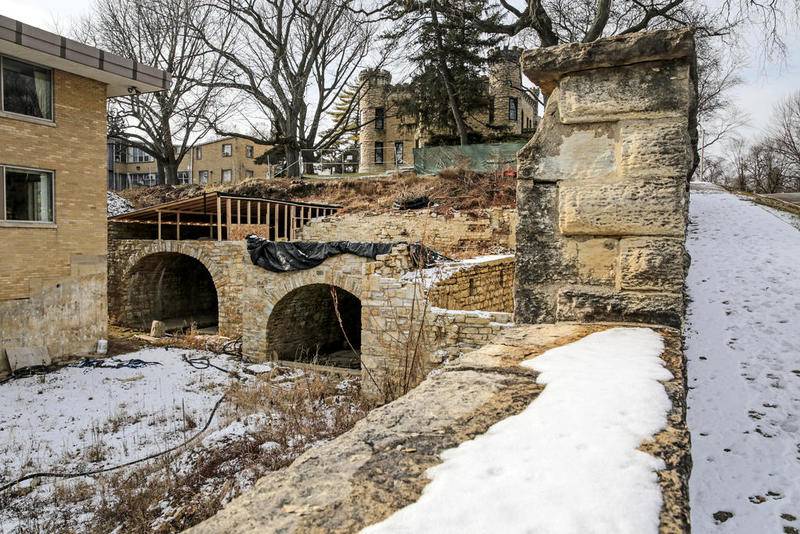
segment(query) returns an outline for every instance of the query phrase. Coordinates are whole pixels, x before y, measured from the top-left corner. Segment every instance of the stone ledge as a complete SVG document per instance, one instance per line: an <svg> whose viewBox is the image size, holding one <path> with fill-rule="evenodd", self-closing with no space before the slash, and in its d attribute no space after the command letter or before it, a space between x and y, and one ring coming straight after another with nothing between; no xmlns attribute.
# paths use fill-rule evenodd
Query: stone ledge
<svg viewBox="0 0 800 534"><path fill-rule="evenodd" d="M541 393L544 387L536 383L536 373L519 367L520 361L534 357L551 348L572 342L584 336L619 324L582 324L560 323L516 327L499 336L495 342L467 355L440 371L433 373L419 386L404 397L372 412L351 430L332 441L308 451L287 468L271 473L259 480L253 489L235 499L215 516L189 530L193 534L240 532L352 533L377 522L417 500L428 482L425 470L440 463L440 453L485 432L493 424L523 410ZM658 472L663 499L659 532L688 532L688 477L691 464L685 420L685 367L679 330L658 327L667 347L662 357L674 378L664 384L672 403L665 429L642 445L641 449L663 459L667 468Z"/></svg>
<svg viewBox="0 0 800 534"><path fill-rule="evenodd" d="M567 73L653 61L677 59L694 56L694 30L687 28L678 30L662 30L632 33L606 38L590 43L572 43L552 47L535 49L524 52L521 58L522 69L526 76L540 87L545 95L549 95L562 76Z"/></svg>

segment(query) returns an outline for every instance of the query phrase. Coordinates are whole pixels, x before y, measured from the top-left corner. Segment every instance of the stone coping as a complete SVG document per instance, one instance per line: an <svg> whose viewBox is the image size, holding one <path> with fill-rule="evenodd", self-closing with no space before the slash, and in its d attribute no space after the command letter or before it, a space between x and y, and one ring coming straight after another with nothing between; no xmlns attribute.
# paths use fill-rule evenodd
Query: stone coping
<svg viewBox="0 0 800 534"><path fill-rule="evenodd" d="M521 57L522 70L528 78L539 86L546 95L550 94L561 77L568 73L599 68L614 67L651 61L668 60L694 56L694 28L684 28L676 30L661 30L631 33L611 37L588 43L571 43L550 47L527 50Z"/></svg>
<svg viewBox="0 0 800 534"><path fill-rule="evenodd" d="M234 532L256 532L351 533L377 522L417 500L427 483L425 470L440 463L440 453L485 432L494 423L520 412L534 400L545 387L536 382L537 373L517 365L522 361L595 332L616 326L644 326L640 324L591 324L559 323L513 327L501 334L491 343L430 374L422 384L403 397L370 413L351 430L332 441L307 451L289 467L269 474L258 481L254 488L235 499L215 516L187 531L196 534ZM665 343L664 361L675 378L664 385L674 406L667 416L667 428L641 446L642 450L662 458L668 467L658 473L663 499L660 533L689 532L688 478L690 469L689 435L685 425L685 369L680 330L653 326L663 336Z"/></svg>

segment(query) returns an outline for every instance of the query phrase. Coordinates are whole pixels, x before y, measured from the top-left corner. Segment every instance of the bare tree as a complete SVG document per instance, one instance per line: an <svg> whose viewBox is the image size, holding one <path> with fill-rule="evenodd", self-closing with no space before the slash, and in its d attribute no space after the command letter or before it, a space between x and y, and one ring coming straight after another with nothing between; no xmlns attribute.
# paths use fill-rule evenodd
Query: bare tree
<svg viewBox="0 0 800 534"><path fill-rule="evenodd" d="M770 136L773 140L775 149L786 160L787 172L791 174L790 187L796 191L800 191L800 90L787 97L776 106L770 129Z"/></svg>
<svg viewBox="0 0 800 534"><path fill-rule="evenodd" d="M282 147L288 176L301 176L299 165L300 151L304 149L320 150L335 145L353 126L353 117L358 105L357 99L350 99L349 109L338 109L334 116L329 113L342 102L339 96L345 91L352 90L352 80L374 54L372 46L375 28L352 10L347 3L324 0L209 0L216 23L195 26L195 32L227 63L222 75L212 86L245 95L258 111L250 115L264 116L270 121L271 131L266 132L251 123L252 134L230 131L220 120L213 123L216 133L246 138L258 144ZM333 116L333 124L325 124Z"/></svg>
<svg viewBox="0 0 800 534"><path fill-rule="evenodd" d="M139 148L154 158L158 166L160 183L177 184L178 167L196 141L209 133L208 118L224 115L226 106L220 98L221 90L212 87L219 72L220 59L208 53L204 43L194 35L190 28L209 23L209 10L198 0L96 0L92 16L81 25L78 36L83 40L100 46L124 57L168 71L172 76L172 84L166 91L144 94L134 94L113 99L110 104L110 112L116 119L116 126L108 134L121 140L124 146Z"/></svg>

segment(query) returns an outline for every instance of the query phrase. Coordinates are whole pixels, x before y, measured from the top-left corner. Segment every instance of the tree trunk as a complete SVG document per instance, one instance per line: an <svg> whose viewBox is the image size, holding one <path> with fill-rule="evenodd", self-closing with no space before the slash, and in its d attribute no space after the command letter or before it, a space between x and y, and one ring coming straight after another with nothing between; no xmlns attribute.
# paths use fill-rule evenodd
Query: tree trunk
<svg viewBox="0 0 800 534"><path fill-rule="evenodd" d="M178 183L177 175L178 167L178 163L168 162L163 165L164 183L168 185L177 185Z"/></svg>
<svg viewBox="0 0 800 534"><path fill-rule="evenodd" d="M164 169L164 165L161 160L157 160L157 179L156 181L157 185L163 185L167 183Z"/></svg>
<svg viewBox="0 0 800 534"><path fill-rule="evenodd" d="M466 126L461 109L460 101L455 91L455 84L448 66L442 54L438 54L437 69L447 92L449 105L460 141L461 146L467 145L468 143ZM435 31L438 50L443 50L444 46L439 29L437 6L435 0L431 6L431 15Z"/></svg>
<svg viewBox="0 0 800 534"><path fill-rule="evenodd" d="M300 153L298 149L287 145L285 149L286 171L285 169L284 175L288 177L299 177L301 176L299 164L300 157Z"/></svg>

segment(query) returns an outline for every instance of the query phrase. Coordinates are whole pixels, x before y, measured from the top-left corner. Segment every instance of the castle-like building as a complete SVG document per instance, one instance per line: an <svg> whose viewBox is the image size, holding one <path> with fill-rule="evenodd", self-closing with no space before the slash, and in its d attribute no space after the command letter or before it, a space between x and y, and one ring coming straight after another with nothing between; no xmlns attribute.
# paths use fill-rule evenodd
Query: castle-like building
<svg viewBox="0 0 800 534"><path fill-rule="evenodd" d="M359 119L361 126L359 130L360 156L359 172L380 173L399 167L413 164L413 149L424 147L435 133L439 133L417 117L404 115L399 112L398 102L402 94L402 87L391 85L391 74L385 70L369 70L361 73L360 79L362 90L359 100ZM487 80L490 103L486 110L465 117L468 127L487 136L496 135L499 129L510 135L534 132L538 122L538 104L534 90L526 90L522 84L522 73L519 61L521 49L515 48L492 49L489 55L490 60Z"/></svg>

